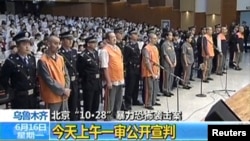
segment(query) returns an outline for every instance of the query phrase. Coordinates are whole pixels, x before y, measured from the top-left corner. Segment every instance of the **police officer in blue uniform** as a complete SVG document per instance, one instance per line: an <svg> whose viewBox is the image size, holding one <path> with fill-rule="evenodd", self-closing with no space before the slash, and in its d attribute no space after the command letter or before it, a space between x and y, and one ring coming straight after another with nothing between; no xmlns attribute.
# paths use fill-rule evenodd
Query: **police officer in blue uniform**
<svg viewBox="0 0 250 141"><path fill-rule="evenodd" d="M77 60L77 68L79 73L79 77L81 80L83 92L84 108L84 115L86 115L86 112L90 112L92 116L92 114L96 115L99 108L100 99L102 87L101 86L100 68L100 64L98 55L98 51L95 50L97 46L97 39L93 36L86 38L86 48L81 54ZM94 118L97 116L95 116L88 119L84 119L86 120L93 121L98 120Z"/></svg>
<svg viewBox="0 0 250 141"><path fill-rule="evenodd" d="M138 99L139 87L139 83L141 76L140 70L141 52L139 48L138 41L137 43L138 37L138 32L134 29L132 29L129 33L130 40L129 43L127 43L124 49L124 60L126 68L125 85L126 85L125 92L125 105L127 110L131 110L132 108L132 104L135 105L142 105L142 104Z"/></svg>
<svg viewBox="0 0 250 141"><path fill-rule="evenodd" d="M1 71L1 76L0 80L2 85L7 92L11 95L13 99L11 101L11 108L14 109L33 109L37 108L38 104L37 97L38 96L36 92L39 91L36 89L37 84L36 67L36 62L35 57L30 54L31 46L30 37L30 33L28 32L19 32L13 39L17 45L18 51L16 54L12 54L6 59Z"/></svg>
<svg viewBox="0 0 250 141"><path fill-rule="evenodd" d="M76 111L79 104L78 103L80 102L78 98L79 94L78 89L78 84L77 77L78 73L76 68L77 54L77 50L73 49L72 50L73 40L73 36L71 31L67 31L60 34L60 38L62 42L62 47L58 50L59 54L63 56L70 78L70 85L71 93L69 98L68 103L70 114L70 119L71 121L75 121L78 120L77 114Z"/></svg>

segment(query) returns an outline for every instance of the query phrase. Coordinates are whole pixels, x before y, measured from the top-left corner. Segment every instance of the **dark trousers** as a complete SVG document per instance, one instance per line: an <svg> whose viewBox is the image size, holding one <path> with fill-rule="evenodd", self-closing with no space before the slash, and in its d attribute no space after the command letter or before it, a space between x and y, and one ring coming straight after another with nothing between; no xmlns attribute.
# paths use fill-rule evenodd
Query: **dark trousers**
<svg viewBox="0 0 250 141"><path fill-rule="evenodd" d="M160 69L160 73L159 84L159 89L162 94L163 92L162 88L163 80L163 71L164 70Z"/></svg>
<svg viewBox="0 0 250 141"><path fill-rule="evenodd" d="M198 67L199 67L201 66L199 65L203 63L203 58L204 57L200 56L198 58ZM202 78L202 70L199 68L197 74L197 78Z"/></svg>
<svg viewBox="0 0 250 141"><path fill-rule="evenodd" d="M92 114L90 115L95 114L96 116L98 109L99 111L100 95L101 93L100 88L96 88L98 89L88 89L84 91L84 97L83 95L84 100L84 115L88 115L86 114L85 114L86 112L90 112ZM90 116L92 117L89 119L84 119L87 121L95 121L98 120L94 118L97 116L94 117Z"/></svg>
<svg viewBox="0 0 250 141"><path fill-rule="evenodd" d="M78 117L76 113L77 108L79 104L77 103L81 101L79 101L78 89L78 85L77 81L71 81L70 84L71 93L69 98L68 101L68 105L70 113L70 119L71 121L75 121L78 120Z"/></svg>
<svg viewBox="0 0 250 141"><path fill-rule="evenodd" d="M193 75L194 67L194 62L191 66L190 79L190 80L193 79Z"/></svg>
<svg viewBox="0 0 250 141"><path fill-rule="evenodd" d="M245 47L245 51L247 51L247 49L248 37L245 37L244 43Z"/></svg>
<svg viewBox="0 0 250 141"><path fill-rule="evenodd" d="M16 92L15 91L14 96L11 102L11 108L14 109L37 109L38 107L38 101L35 95L34 94L32 95L28 95L28 93L26 92Z"/></svg>
<svg viewBox="0 0 250 141"><path fill-rule="evenodd" d="M215 73L217 68L218 52L218 51L215 50L214 53L215 51L215 55L212 61L212 65L213 63L212 68L212 73Z"/></svg>
<svg viewBox="0 0 250 141"><path fill-rule="evenodd" d="M136 69L131 68L127 68L126 72L125 83L125 95L124 100L125 98L125 103L126 107L130 108L132 105L134 103L138 101L139 85L140 75L138 70Z"/></svg>
<svg viewBox="0 0 250 141"><path fill-rule="evenodd" d="M175 68L174 73L175 75L181 78L183 70L181 63L181 60L177 60L177 64ZM177 85L177 81L176 77L174 78L173 87L176 87ZM178 62L179 62L179 63L178 64ZM161 86L162 86L162 85L161 84Z"/></svg>
<svg viewBox="0 0 250 141"><path fill-rule="evenodd" d="M233 65L234 53L234 48L235 47L231 46L229 48L229 66L231 67L235 66Z"/></svg>

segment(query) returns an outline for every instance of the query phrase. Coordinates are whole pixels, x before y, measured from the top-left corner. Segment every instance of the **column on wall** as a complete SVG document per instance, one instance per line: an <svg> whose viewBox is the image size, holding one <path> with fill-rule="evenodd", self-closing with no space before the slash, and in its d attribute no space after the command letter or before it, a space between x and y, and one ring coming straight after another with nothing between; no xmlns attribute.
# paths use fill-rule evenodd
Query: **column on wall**
<svg viewBox="0 0 250 141"><path fill-rule="evenodd" d="M206 26L206 12L207 0L195 0L195 19L196 33L199 33L201 28Z"/></svg>
<svg viewBox="0 0 250 141"><path fill-rule="evenodd" d="M213 29L216 24L221 24L221 4L222 0L207 0L206 15L206 25L209 26L213 27Z"/></svg>
<svg viewBox="0 0 250 141"><path fill-rule="evenodd" d="M195 12L195 0L180 0L180 9L181 15L180 13L181 17L181 29L187 30L188 28L189 27L194 25L195 23L194 24Z"/></svg>

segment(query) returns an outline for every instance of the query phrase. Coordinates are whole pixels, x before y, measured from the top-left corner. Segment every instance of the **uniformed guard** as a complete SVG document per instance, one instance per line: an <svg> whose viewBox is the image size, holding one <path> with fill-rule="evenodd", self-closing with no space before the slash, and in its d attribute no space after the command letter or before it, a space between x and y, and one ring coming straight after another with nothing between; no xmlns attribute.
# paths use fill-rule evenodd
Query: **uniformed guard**
<svg viewBox="0 0 250 141"><path fill-rule="evenodd" d="M14 109L33 109L37 108L37 99L36 88L37 84L36 67L36 62L35 57L29 54L31 49L30 38L30 33L26 32L20 32L12 39L16 42L18 50L16 54L11 54L6 60L2 68L1 73L1 81L2 85L4 88L13 98L11 102L11 107Z"/></svg>
<svg viewBox="0 0 250 141"><path fill-rule="evenodd" d="M234 52L237 47L237 38L238 26L235 26L231 34L230 33L229 42L229 66L230 68L234 68L235 67L234 64Z"/></svg>
<svg viewBox="0 0 250 141"><path fill-rule="evenodd" d="M135 105L142 105L142 104L138 99L139 86L140 76L140 68L141 52L139 48L138 41L137 43L138 38L138 34L136 30L134 29L132 29L129 33L130 39L129 43L125 46L124 51L124 60L126 68L125 85L126 85L125 92L125 105L127 110L131 110L132 108L132 104Z"/></svg>
<svg viewBox="0 0 250 141"><path fill-rule="evenodd" d="M181 38L180 40L179 34L180 33L176 32L172 35L174 36L173 43L176 56L176 65L174 73L175 75L181 78L183 70L183 68L181 62L181 45L183 44L183 40ZM173 87L177 87L177 82L178 82L176 78L174 78L174 80Z"/></svg>
<svg viewBox="0 0 250 141"><path fill-rule="evenodd" d="M219 75L223 75L223 71L225 67L225 64L227 56L228 49L228 45L226 37L227 33L227 28L226 26L222 26L221 31L221 32L222 33L218 34L217 39L217 47L218 51L217 60L217 67L216 74Z"/></svg>
<svg viewBox="0 0 250 141"><path fill-rule="evenodd" d="M60 55L62 55L66 64L70 78L70 85L71 93L69 98L68 103L70 114L70 120L73 121L77 120L76 110L78 105L78 85L77 76L78 74L76 68L77 54L77 50L73 49L72 48L73 40L73 36L71 31L66 31L68 32L61 33L60 36L62 42L62 46L58 51Z"/></svg>
<svg viewBox="0 0 250 141"><path fill-rule="evenodd" d="M82 87L83 91L84 109L84 113L89 112L92 114L96 115L99 108L100 97L102 86L101 88L100 68L98 53L99 52L94 49L97 47L97 39L93 36L86 38L86 49L82 52L77 61L77 68L79 73L79 77L81 78ZM85 119L87 120L96 121L95 117L97 116L94 116L89 119Z"/></svg>
<svg viewBox="0 0 250 141"><path fill-rule="evenodd" d="M234 67L235 65L234 69L236 70L240 70L243 68L240 68L239 64L240 64L242 57L242 55L244 51L244 26L240 25L239 28L239 32L237 34L237 43L236 47L234 51Z"/></svg>
<svg viewBox="0 0 250 141"><path fill-rule="evenodd" d="M123 41L124 36L124 32L122 28L120 27L116 27L114 30L115 36L116 34L116 39L117 40L116 43L117 41L116 45L121 49L123 56L124 54L124 49L125 45Z"/></svg>
<svg viewBox="0 0 250 141"><path fill-rule="evenodd" d="M206 27L202 27L201 30L201 32L199 36L198 35L197 44L197 48L198 54L197 52L198 60L198 66L199 66L203 63L202 50L202 40L204 36L206 33ZM198 72L197 73L197 78L202 78L202 70L201 69L203 68L199 68Z"/></svg>
<svg viewBox="0 0 250 141"><path fill-rule="evenodd" d="M212 73L215 73L217 69L217 63L218 57L220 60L221 57L219 51L217 49L217 38L218 36L221 32L221 26L222 25L219 24L215 25L215 31L212 36L213 36L213 42L215 46L214 51L215 55L212 62ZM208 80L213 80L209 78L208 78Z"/></svg>

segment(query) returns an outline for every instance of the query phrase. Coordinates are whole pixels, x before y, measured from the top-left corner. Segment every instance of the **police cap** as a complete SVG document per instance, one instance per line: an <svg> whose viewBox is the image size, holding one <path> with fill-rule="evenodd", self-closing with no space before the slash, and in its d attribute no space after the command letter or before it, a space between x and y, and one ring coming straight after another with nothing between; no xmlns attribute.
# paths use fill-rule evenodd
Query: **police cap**
<svg viewBox="0 0 250 141"><path fill-rule="evenodd" d="M123 31L122 27L118 27L114 28L114 33L122 33Z"/></svg>
<svg viewBox="0 0 250 141"><path fill-rule="evenodd" d="M16 42L29 41L30 41L30 36L32 35L28 32L25 32L24 31L17 33L13 38L13 40Z"/></svg>
<svg viewBox="0 0 250 141"><path fill-rule="evenodd" d="M128 35L137 34L138 34L138 31L135 29L131 29L128 33L130 34Z"/></svg>
<svg viewBox="0 0 250 141"><path fill-rule="evenodd" d="M64 32L60 34L60 38L64 39L63 38L73 39L72 31L66 31L68 32Z"/></svg>
<svg viewBox="0 0 250 141"><path fill-rule="evenodd" d="M95 36L91 36L85 39L85 43L96 43L97 42L97 38L96 40Z"/></svg>
<svg viewBox="0 0 250 141"><path fill-rule="evenodd" d="M153 34L157 33L156 32L154 28L149 28L147 32L147 34L155 33Z"/></svg>

